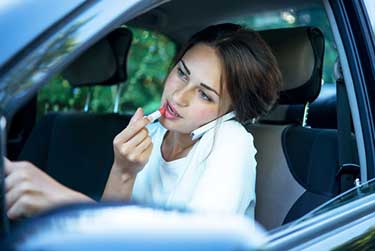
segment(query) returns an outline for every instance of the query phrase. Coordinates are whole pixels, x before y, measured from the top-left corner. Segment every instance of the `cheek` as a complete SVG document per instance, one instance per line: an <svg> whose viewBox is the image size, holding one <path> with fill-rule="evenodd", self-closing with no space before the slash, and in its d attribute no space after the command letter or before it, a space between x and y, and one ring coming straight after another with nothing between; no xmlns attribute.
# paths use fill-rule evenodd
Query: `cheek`
<svg viewBox="0 0 375 251"><path fill-rule="evenodd" d="M197 126L200 126L207 123L207 122L211 121L216 118L218 114L217 109L195 109L195 112L193 113L194 119L196 123Z"/></svg>
<svg viewBox="0 0 375 251"><path fill-rule="evenodd" d="M168 77L165 82L164 85L164 87L162 95L162 101L163 101L167 98L165 97L171 96L168 94L173 93L173 91L176 87L176 82L173 78L172 76L168 76Z"/></svg>

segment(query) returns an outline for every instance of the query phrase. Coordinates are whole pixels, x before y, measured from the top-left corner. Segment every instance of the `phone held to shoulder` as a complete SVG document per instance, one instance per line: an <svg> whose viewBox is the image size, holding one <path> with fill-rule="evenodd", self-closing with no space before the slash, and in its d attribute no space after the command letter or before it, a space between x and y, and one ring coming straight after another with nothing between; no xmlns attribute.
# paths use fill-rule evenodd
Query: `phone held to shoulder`
<svg viewBox="0 0 375 251"><path fill-rule="evenodd" d="M203 136L204 133L213 128L214 128L218 120L219 120L222 122L229 120L235 117L235 113L232 111L202 126L198 128L191 133L192 140L196 140Z"/></svg>

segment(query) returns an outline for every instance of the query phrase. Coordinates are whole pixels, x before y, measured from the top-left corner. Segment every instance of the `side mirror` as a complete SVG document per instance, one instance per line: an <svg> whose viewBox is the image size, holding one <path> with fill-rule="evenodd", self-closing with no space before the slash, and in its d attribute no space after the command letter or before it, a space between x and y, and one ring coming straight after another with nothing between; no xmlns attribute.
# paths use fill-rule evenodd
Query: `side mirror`
<svg viewBox="0 0 375 251"><path fill-rule="evenodd" d="M141 251L146 250L160 251L171 250L188 251L201 250L259 250L267 241L266 233L254 222L244 216L229 215L202 214L147 207L139 205L118 203L102 203L98 204L78 204L58 209L22 222L8 237L5 245L13 250L99 250L124 250Z"/></svg>

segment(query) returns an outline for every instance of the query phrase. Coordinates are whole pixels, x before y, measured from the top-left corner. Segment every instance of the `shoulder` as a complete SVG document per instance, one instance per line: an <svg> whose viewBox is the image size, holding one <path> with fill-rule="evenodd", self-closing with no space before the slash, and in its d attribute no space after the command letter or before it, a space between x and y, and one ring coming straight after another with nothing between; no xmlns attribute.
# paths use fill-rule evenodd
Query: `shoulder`
<svg viewBox="0 0 375 251"><path fill-rule="evenodd" d="M231 120L230 121L226 121L221 124L215 129L209 131L201 138L200 147L199 147L202 152L202 156L209 156L216 157L223 154L228 157L231 156L248 156L255 155L256 151L253 141L253 136L245 128L242 124L237 121Z"/></svg>
<svg viewBox="0 0 375 251"><path fill-rule="evenodd" d="M252 137L252 136L245 128L241 123L235 120L228 120L230 121L226 121L221 124L218 129L218 132L225 134L223 135L227 134L239 136L244 136L244 135Z"/></svg>
<svg viewBox="0 0 375 251"><path fill-rule="evenodd" d="M227 145L237 145L242 144L249 145L253 145L253 137L250 132L248 132L244 126L240 123L239 122L234 120L229 120L231 121L226 121L219 125L216 131L217 132L213 132L215 135L215 141L221 142L226 144Z"/></svg>

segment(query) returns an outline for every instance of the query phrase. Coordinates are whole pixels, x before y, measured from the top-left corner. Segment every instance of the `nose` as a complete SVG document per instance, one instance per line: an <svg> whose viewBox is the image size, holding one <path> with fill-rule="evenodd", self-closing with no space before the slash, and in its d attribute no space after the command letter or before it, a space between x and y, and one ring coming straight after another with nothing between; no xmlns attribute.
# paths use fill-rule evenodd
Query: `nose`
<svg viewBox="0 0 375 251"><path fill-rule="evenodd" d="M179 106L184 107L188 106L192 97L192 90L189 89L188 86L184 86L184 87L178 89L173 93L172 98L175 104L176 104Z"/></svg>

